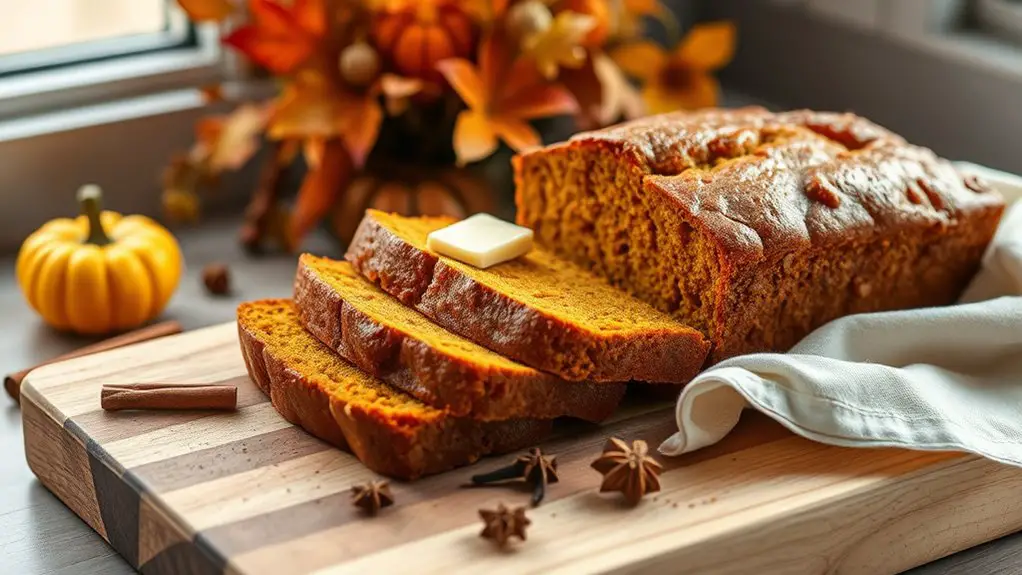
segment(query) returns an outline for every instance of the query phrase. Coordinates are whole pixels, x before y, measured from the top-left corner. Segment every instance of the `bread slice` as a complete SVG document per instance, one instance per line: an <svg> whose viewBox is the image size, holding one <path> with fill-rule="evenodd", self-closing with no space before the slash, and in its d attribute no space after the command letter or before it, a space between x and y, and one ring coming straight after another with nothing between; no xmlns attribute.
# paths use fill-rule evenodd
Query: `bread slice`
<svg viewBox="0 0 1022 575"><path fill-rule="evenodd" d="M566 382L554 376L515 362L444 329L387 294L361 276L349 263L305 254L300 257L295 285L295 299L304 327L329 347L365 371L435 407L445 409L454 415L486 420L526 417L545 419L564 415L598 422L611 414L626 390L623 383Z"/></svg>
<svg viewBox="0 0 1022 575"><path fill-rule="evenodd" d="M296 310L290 300L263 300L241 304L237 312L240 343L250 377L270 398L273 405L284 418L323 440L352 453L375 472L402 479L410 479L468 464L487 454L518 450L537 443L551 432L552 421L514 419L489 423L453 417L385 384L359 370L333 353L301 327Z"/></svg>
<svg viewBox="0 0 1022 575"><path fill-rule="evenodd" d="M635 380L659 383L686 383L701 369L710 345L701 334L610 285L592 273L539 247L523 257L484 270L436 254L426 249L426 236L432 231L449 225L455 220L431 217L410 218L368 209L345 256L362 274L408 305L414 307L440 325L501 354L570 380L619 381Z"/></svg>

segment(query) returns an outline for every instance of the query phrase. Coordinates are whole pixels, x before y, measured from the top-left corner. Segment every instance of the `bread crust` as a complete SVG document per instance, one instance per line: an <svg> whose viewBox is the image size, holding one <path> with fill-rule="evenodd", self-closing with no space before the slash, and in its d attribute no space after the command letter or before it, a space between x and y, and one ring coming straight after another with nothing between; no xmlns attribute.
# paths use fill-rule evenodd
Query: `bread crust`
<svg viewBox="0 0 1022 575"><path fill-rule="evenodd" d="M301 366L290 365L260 338L260 334L246 326L239 315L238 331L241 348L250 377L270 399L273 406L285 419L323 440L354 455L373 471L399 479L412 479L469 464L486 455L519 450L534 445L550 434L553 425L551 420L522 419L488 422L448 416L424 420L403 420L399 423L384 416L372 403L346 402L330 395L301 372ZM242 305L279 305L282 300L265 300Z"/></svg>
<svg viewBox="0 0 1022 575"><path fill-rule="evenodd" d="M350 265L305 254L300 258L295 281L295 300L303 325L315 337L362 370L404 391L430 405L447 410L453 415L488 421L516 418L546 419L567 416L597 422L611 415L626 391L626 383L568 382L549 374L518 364L511 364L514 368L502 368L448 352L418 338L399 323L370 315L354 305L316 273L316 265Z"/></svg>
<svg viewBox="0 0 1022 575"><path fill-rule="evenodd" d="M821 324L847 314L954 303L974 273L1003 213L1004 201L995 191L958 173L951 163L856 115L803 110L775 113L759 108L668 113L576 135L566 142L522 154L514 159L519 224L535 228L538 242L587 267L665 311L698 319L713 344L711 363L731 356L761 351L784 351ZM650 249L632 242L630 252L616 257L607 237L595 242L606 250L586 250L559 235L560 230L587 227L599 233L602 222L624 219L627 211L635 223L660 218L652 244L673 237L697 236L712 248L712 286L698 295L699 304L657 293L657 285L634 278L635 262ZM620 178L609 185L591 177L570 190L566 198L550 203L541 191L562 189L556 162L581 164L583 174L604 169ZM687 266L671 262L658 271L671 279L690 277ZM610 205L613 197L629 197L628 207ZM589 205L593 210L567 212L564 206Z"/></svg>

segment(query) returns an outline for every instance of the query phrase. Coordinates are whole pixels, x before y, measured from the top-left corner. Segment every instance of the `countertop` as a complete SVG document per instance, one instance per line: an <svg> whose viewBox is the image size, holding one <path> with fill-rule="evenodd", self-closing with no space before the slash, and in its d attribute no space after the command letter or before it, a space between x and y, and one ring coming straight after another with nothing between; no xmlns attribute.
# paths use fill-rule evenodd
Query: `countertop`
<svg viewBox="0 0 1022 575"><path fill-rule="evenodd" d="M131 568L97 535L42 486L34 477L25 462L19 409L5 396L0 399L0 530L0 573L23 574L31 573L94 574L113 575L132 572ZM238 221L220 220L178 233L188 266L185 278L162 319L178 319L188 330L232 320L236 305L243 300L290 295L295 257L280 255L248 256L240 249L235 239ZM11 372L82 346L91 341L54 332L41 323L23 301L14 281L14 258L0 259L0 305L5 321L0 333L0 371ZM912 575L930 575L960 573L1022 573L1022 533L1017 533L912 570ZM206 294L199 279L203 265L214 261L229 262L235 289L229 296L216 298ZM319 254L338 256L339 247L326 237L314 236L304 247Z"/></svg>

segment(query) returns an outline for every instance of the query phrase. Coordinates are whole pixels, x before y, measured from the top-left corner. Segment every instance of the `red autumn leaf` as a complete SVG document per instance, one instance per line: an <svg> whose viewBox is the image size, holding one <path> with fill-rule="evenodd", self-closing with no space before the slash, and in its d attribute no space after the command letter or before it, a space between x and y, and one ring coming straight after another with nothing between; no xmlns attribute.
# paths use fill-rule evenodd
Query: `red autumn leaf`
<svg viewBox="0 0 1022 575"><path fill-rule="evenodd" d="M326 30L326 13L324 0L296 0L291 7L286 7L273 0L249 0L249 9L253 22L236 30L224 39L225 43L239 50L256 63L277 74L287 74L303 63L314 53Z"/></svg>
<svg viewBox="0 0 1022 575"><path fill-rule="evenodd" d="M326 33L328 24L328 13L327 4L328 0L293 0L291 10L294 15L296 21L300 27L316 37L321 37Z"/></svg>
<svg viewBox="0 0 1022 575"><path fill-rule="evenodd" d="M352 175L352 164L344 145L338 138L325 142L318 168L310 170L304 179L300 189L290 218L288 243L290 248L297 248L313 226L325 217L349 182Z"/></svg>
<svg viewBox="0 0 1022 575"><path fill-rule="evenodd" d="M197 22L216 22L222 20L233 13L234 9L234 5L228 0L178 0L178 3L185 12L190 20Z"/></svg>

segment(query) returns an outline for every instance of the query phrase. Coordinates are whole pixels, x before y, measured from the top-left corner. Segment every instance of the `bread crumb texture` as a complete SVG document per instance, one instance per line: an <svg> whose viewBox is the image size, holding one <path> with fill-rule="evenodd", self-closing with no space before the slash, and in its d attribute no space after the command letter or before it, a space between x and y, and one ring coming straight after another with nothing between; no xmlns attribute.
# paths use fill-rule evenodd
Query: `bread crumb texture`
<svg viewBox="0 0 1022 575"><path fill-rule="evenodd" d="M949 162L856 115L806 111L774 113L758 108L667 113L575 136L571 140L515 157L517 223L533 228L538 244L595 272L665 312L702 331L714 343L713 360L749 352L787 349L821 324L846 314L953 303L975 272L1005 205L993 190L970 188Z"/></svg>

